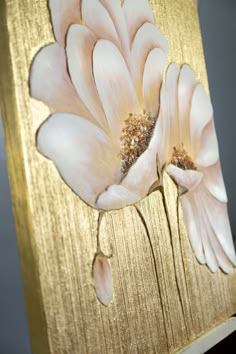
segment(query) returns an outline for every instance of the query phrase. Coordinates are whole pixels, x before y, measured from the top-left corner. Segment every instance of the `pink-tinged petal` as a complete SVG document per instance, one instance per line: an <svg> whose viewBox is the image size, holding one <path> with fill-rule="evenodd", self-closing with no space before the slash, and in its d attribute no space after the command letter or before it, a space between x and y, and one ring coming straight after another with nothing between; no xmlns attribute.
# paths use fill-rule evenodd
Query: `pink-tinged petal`
<svg viewBox="0 0 236 354"><path fill-rule="evenodd" d="M95 289L97 297L102 304L106 306L108 306L112 299L113 293L113 283L111 269L110 264L108 258L101 254L97 254L95 258L93 265L93 276Z"/></svg>
<svg viewBox="0 0 236 354"><path fill-rule="evenodd" d="M105 114L113 136L119 146L120 146L120 136L124 121L129 115L131 113L139 112L138 103L133 84L124 59L115 45L109 41L101 40L96 43L93 53L93 69L95 81L99 96L101 100Z"/></svg>
<svg viewBox="0 0 236 354"><path fill-rule="evenodd" d="M80 0L49 0L49 6L51 13L54 33L57 41L59 42L61 46L65 46L65 37L69 26L73 23L80 23L81 18L80 9Z"/></svg>
<svg viewBox="0 0 236 354"><path fill-rule="evenodd" d="M211 119L209 123L207 124L203 130L200 140L199 149L198 151L193 154L197 156L194 159L196 164L200 166L201 167L206 167L216 163L219 158L219 154L218 145L215 129L213 120Z"/></svg>
<svg viewBox="0 0 236 354"><path fill-rule="evenodd" d="M178 83L180 71L179 67L175 64L173 63L169 65L169 66L166 73L166 78L165 82L169 104L170 125L171 129L171 139L172 147L174 146L178 146L178 145L183 142L180 140L179 121L177 114L178 114Z"/></svg>
<svg viewBox="0 0 236 354"><path fill-rule="evenodd" d="M94 80L93 73L92 61L93 49L96 42L96 38L90 30L84 26L80 25L72 25L68 31L67 42L67 48L66 48L68 60L68 65L71 78L74 85L79 95L85 104L88 109L97 121L105 130L108 129L107 121L103 110L101 104L97 91Z"/></svg>
<svg viewBox="0 0 236 354"><path fill-rule="evenodd" d="M193 94L191 107L190 114L190 131L192 151L197 151L199 147L200 142L200 138L202 134L204 128L210 121L213 117L213 110L210 99L207 95L202 85L198 84L195 89Z"/></svg>
<svg viewBox="0 0 236 354"><path fill-rule="evenodd" d="M152 148L157 150L158 157L158 161L160 172L167 162L168 162L170 153L171 145L170 147L171 141L170 116L168 99L166 89L164 83L161 88L160 99L160 110L159 114L153 134L153 137L150 143Z"/></svg>
<svg viewBox="0 0 236 354"><path fill-rule="evenodd" d="M203 175L201 172L193 170L184 170L172 164L169 164L166 168L166 172L174 179L177 184L185 188L190 191L190 190L193 191L200 183L202 181Z"/></svg>
<svg viewBox="0 0 236 354"><path fill-rule="evenodd" d="M82 2L81 8L82 16L82 20L83 24L89 28L94 34L98 39L105 39L111 41L119 47L120 43L119 44L119 39L114 25L110 16L107 11L101 3L97 0L86 0Z"/></svg>
<svg viewBox="0 0 236 354"><path fill-rule="evenodd" d="M200 232L199 231L199 222L201 222L198 217L198 211L199 205L196 205L193 193L189 193L182 195L180 198L183 211L184 220L188 236L196 257L200 264L205 264L206 260L203 251L203 246Z"/></svg>
<svg viewBox="0 0 236 354"><path fill-rule="evenodd" d="M95 206L99 209L105 210L109 210L120 209L126 206L131 205L135 203L141 199L140 196L133 193L121 185L112 185L104 192L100 195Z"/></svg>
<svg viewBox="0 0 236 354"><path fill-rule="evenodd" d="M120 180L120 160L117 151L104 132L98 127L79 116L58 113L51 116L40 128L37 137L37 145L40 152L53 161L65 181L71 188L77 194L86 202L93 207L98 195L110 185L116 183Z"/></svg>
<svg viewBox="0 0 236 354"><path fill-rule="evenodd" d="M122 186L126 188L131 192L143 198L147 195L150 188L157 179L157 156L156 151L147 149L138 159L135 163L129 170L122 182Z"/></svg>
<svg viewBox="0 0 236 354"><path fill-rule="evenodd" d="M215 256L219 265L219 266L225 273L229 273L232 270L233 266L232 264L226 255L216 236L214 232L211 227L211 234L209 234L209 236L213 250L214 250Z"/></svg>
<svg viewBox="0 0 236 354"><path fill-rule="evenodd" d="M71 82L67 71L65 50L56 43L54 43L40 50L33 62L30 75L30 93L32 97L42 101L56 111L66 112L76 114L80 114L86 117L93 119L91 115L83 104Z"/></svg>
<svg viewBox="0 0 236 354"><path fill-rule="evenodd" d="M142 83L144 67L148 54L151 50L155 48L159 48L163 50L164 54L167 54L168 48L167 41L164 36L158 28L154 25L150 23L146 23L140 27L135 36L132 44L131 55L131 72L133 80L140 103L143 103L142 92Z"/></svg>
<svg viewBox="0 0 236 354"><path fill-rule="evenodd" d="M166 56L161 49L155 48L149 52L144 68L143 79L143 92L144 104L146 111L150 113L152 117L156 117L158 113L159 109L159 98L160 88L162 80L163 72L166 60Z"/></svg>
<svg viewBox="0 0 236 354"><path fill-rule="evenodd" d="M121 6L120 1L114 0L100 0L100 2L105 8L109 14L114 24L120 43L121 50L123 54L126 59L126 62L129 63L130 52L129 45L129 38L127 30L127 27L123 11Z"/></svg>
<svg viewBox="0 0 236 354"><path fill-rule="evenodd" d="M222 173L222 172L219 160L213 165L207 168L203 169L204 178L203 179L204 184L207 189L211 194L211 195L217 199L221 202L226 203L227 201L227 196L223 178Z"/></svg>
<svg viewBox="0 0 236 354"><path fill-rule="evenodd" d="M180 139L184 144L187 148L190 144L190 128L189 123L190 125L189 119L191 103L192 98L195 87L197 83L193 72L191 68L185 63L181 68L179 77L178 86L178 109L179 113L180 135Z"/></svg>
<svg viewBox="0 0 236 354"><path fill-rule="evenodd" d="M202 198L202 202L209 221L214 232L216 236L226 255L232 263L234 265L236 265L236 258L234 246L232 236L229 220L227 209L227 204L220 202L209 194L210 193L205 192Z"/></svg>
<svg viewBox="0 0 236 354"><path fill-rule="evenodd" d="M147 0L125 0L123 4L123 9L127 25L130 40L130 44L134 36L137 31L145 22L149 22L154 24L154 19L152 10L150 6L149 5ZM134 13L135 10L135 15Z"/></svg>

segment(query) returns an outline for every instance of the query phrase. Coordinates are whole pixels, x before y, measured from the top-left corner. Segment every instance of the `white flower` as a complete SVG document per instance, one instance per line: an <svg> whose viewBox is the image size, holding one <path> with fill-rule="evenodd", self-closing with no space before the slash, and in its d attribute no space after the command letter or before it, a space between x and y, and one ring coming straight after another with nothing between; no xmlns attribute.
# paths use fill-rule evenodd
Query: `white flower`
<svg viewBox="0 0 236 354"><path fill-rule="evenodd" d="M37 137L37 143L39 151L53 161L66 183L87 203L95 208L108 210L121 208L138 201L147 195L150 188L157 178L156 158L157 150L155 126L159 108L159 92L167 51L167 41L155 25L152 12L146 0L125 0L122 7L118 0L86 0L81 2L81 14L79 10L79 1L61 1L60 6L57 1L50 1L54 30L57 41L41 50L33 61L30 78L31 95L49 105L54 112L40 128Z"/></svg>
<svg viewBox="0 0 236 354"><path fill-rule="evenodd" d="M236 259L227 210L227 198L220 165L218 146L214 125L212 105L201 84L197 83L192 70L185 64L180 70L177 65L173 64L167 69L166 80L161 89L160 112L157 123L159 132L157 142L160 168L165 170L175 181L180 188L180 199L183 210L184 218L190 241L198 261L202 264L206 263L213 272L220 268L228 274L232 265L236 265Z"/></svg>

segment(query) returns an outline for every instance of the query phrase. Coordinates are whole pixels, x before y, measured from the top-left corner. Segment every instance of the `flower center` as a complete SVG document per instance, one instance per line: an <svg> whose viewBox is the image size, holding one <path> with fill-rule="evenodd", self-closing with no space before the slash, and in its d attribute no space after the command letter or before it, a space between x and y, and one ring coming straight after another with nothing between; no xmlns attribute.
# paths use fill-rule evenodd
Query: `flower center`
<svg viewBox="0 0 236 354"><path fill-rule="evenodd" d="M184 147L183 143L176 147L173 147L172 157L171 160L171 164L172 164L184 170L197 170L197 168L194 163L192 159L188 154Z"/></svg>
<svg viewBox="0 0 236 354"><path fill-rule="evenodd" d="M122 130L120 139L121 143L121 150L120 154L121 160L121 169L123 173L126 173L129 169L136 161L141 154L146 150L149 144L155 126L156 118L150 116L150 114L144 111L142 114L130 113L128 118L124 122L124 126Z"/></svg>

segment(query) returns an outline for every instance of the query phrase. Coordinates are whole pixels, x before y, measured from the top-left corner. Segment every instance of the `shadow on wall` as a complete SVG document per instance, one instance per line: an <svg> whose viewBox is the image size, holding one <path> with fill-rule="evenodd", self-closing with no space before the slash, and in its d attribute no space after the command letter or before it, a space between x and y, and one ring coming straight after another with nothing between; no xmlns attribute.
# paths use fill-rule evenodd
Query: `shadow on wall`
<svg viewBox="0 0 236 354"><path fill-rule="evenodd" d="M28 332L22 286L21 277L19 267L19 260L17 250L14 222L13 218L6 164L6 160L4 148L2 123L0 114L0 290L0 354L31 354L30 348Z"/></svg>

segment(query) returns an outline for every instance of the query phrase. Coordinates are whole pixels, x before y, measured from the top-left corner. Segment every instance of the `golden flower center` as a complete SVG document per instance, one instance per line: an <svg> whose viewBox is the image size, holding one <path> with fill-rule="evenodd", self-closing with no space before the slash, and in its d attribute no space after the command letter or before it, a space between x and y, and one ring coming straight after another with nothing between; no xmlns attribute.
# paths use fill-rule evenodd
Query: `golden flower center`
<svg viewBox="0 0 236 354"><path fill-rule="evenodd" d="M142 114L130 113L128 118L124 122L124 127L123 127L120 139L121 143L121 150L120 154L121 160L121 169L123 173L126 173L129 169L136 161L141 154L146 150L149 144L155 126L156 118L150 116L150 114L144 111Z"/></svg>
<svg viewBox="0 0 236 354"><path fill-rule="evenodd" d="M171 164L172 164L184 170L197 170L197 168L194 163L192 159L188 154L184 147L183 143L176 147L173 147L172 157L171 160Z"/></svg>

